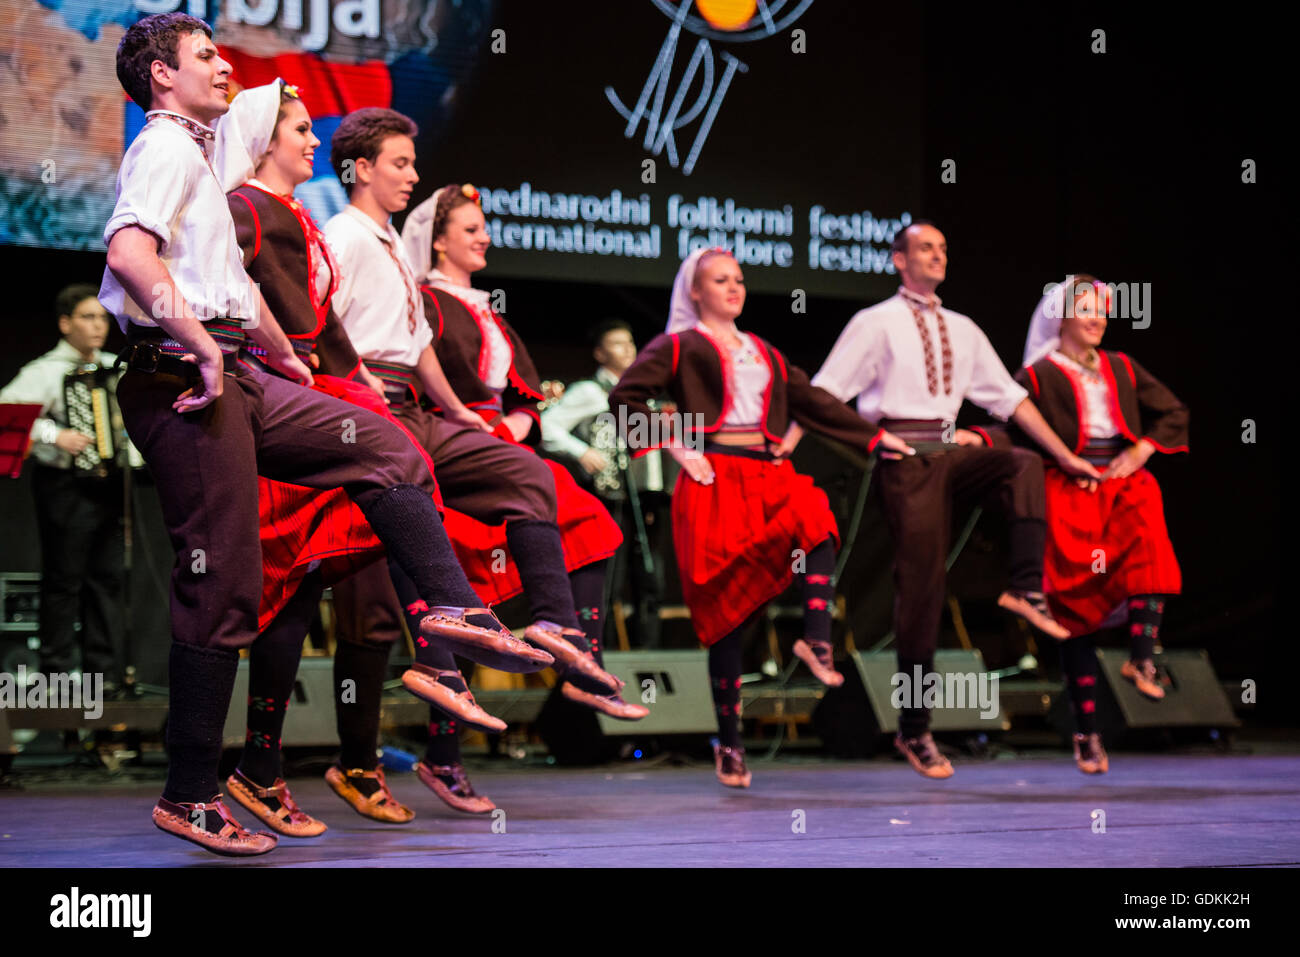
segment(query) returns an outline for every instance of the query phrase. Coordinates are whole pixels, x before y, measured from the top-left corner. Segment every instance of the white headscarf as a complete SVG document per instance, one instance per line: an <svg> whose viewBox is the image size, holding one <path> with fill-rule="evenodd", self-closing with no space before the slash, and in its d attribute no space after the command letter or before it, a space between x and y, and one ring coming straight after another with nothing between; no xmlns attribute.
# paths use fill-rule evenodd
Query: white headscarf
<svg viewBox="0 0 1300 957"><path fill-rule="evenodd" d="M279 77L272 83L257 87L244 89L232 101L228 110L217 122L213 167L224 191L228 192L242 185L254 177L256 168L267 152L274 135L280 104L283 81Z"/></svg>
<svg viewBox="0 0 1300 957"><path fill-rule="evenodd" d="M731 255L729 251L719 247L707 247L693 251L682 263L674 281L670 305L670 311L666 332L670 334L680 332L693 327L701 320L698 309L691 296L696 271L700 260L708 253L724 253Z"/></svg>
<svg viewBox="0 0 1300 957"><path fill-rule="evenodd" d="M409 213L400 234L409 259L413 266L418 280L427 280L433 271L433 254L432 250L433 226L438 200L447 187L443 186Z"/></svg>
<svg viewBox="0 0 1300 957"><path fill-rule="evenodd" d="M1023 366L1029 367L1058 349L1060 345L1060 331L1065 309L1065 290L1073 287L1075 276L1070 275L1061 283L1055 284L1047 290L1033 313L1025 345Z"/></svg>

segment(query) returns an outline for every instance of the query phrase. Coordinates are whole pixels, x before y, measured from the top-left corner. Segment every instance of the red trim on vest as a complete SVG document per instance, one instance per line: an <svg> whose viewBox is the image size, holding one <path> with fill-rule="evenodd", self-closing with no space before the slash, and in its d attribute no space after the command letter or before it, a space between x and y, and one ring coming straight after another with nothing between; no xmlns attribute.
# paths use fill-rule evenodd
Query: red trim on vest
<svg viewBox="0 0 1300 957"><path fill-rule="evenodd" d="M419 288L430 297L438 314L438 320L437 335L434 344L441 339L444 328L444 323L442 311L436 295L434 293L434 287L427 285L423 285Z"/></svg>
<svg viewBox="0 0 1300 957"><path fill-rule="evenodd" d="M677 373L680 354L679 334L673 332L670 337L672 342L673 351L672 360L672 373L675 378Z"/></svg>
<svg viewBox="0 0 1300 957"><path fill-rule="evenodd" d="M980 436L988 447L992 447L994 443L988 433L982 428L978 426L972 426L970 430Z"/></svg>
<svg viewBox="0 0 1300 957"><path fill-rule="evenodd" d="M1026 369L1031 379L1034 391L1036 397L1040 395L1040 388L1038 378L1032 366L1027 366Z"/></svg>
<svg viewBox="0 0 1300 957"><path fill-rule="evenodd" d="M770 407L770 402L774 386L775 376L775 369L764 343L751 333L746 333L764 359L769 369L769 381L764 392L762 419L760 423L760 430L770 440L778 443L783 440L775 436L768 430L768 422ZM782 363L783 380L784 382L784 368ZM777 351L772 348L773 354Z"/></svg>
<svg viewBox="0 0 1300 957"><path fill-rule="evenodd" d="M868 453L873 452L883 436L885 430L879 428L877 432L869 442L867 448Z"/></svg>
<svg viewBox="0 0 1300 957"><path fill-rule="evenodd" d="M706 433L719 431L729 412L732 404L732 387L729 374L730 365L720 345L698 324L696 330L717 351L723 387L723 394L720 413L712 427L706 426L699 431Z"/></svg>
<svg viewBox="0 0 1300 957"><path fill-rule="evenodd" d="M289 339L316 339L323 330L326 323L331 301L339 283L339 271L337 264L321 230L299 202L289 202L284 197L251 183L244 184L262 192L279 202L293 214L302 231L307 265L307 283L308 299L313 304L317 317L316 326L311 333L291 335L286 333ZM323 257L330 276L326 292L322 302L316 303L316 269L313 242ZM258 248L260 248L260 220L258 220Z"/></svg>
<svg viewBox="0 0 1300 957"><path fill-rule="evenodd" d="M1135 373L1133 369L1130 361L1126 354L1122 353L1115 353L1125 364L1128 370L1130 379L1135 389L1137 386Z"/></svg>
<svg viewBox="0 0 1300 957"><path fill-rule="evenodd" d="M1123 415L1119 400L1117 385L1113 370L1109 361L1100 364L1103 377L1108 387L1110 400L1111 413L1117 427L1123 436L1131 442L1136 443L1138 440Z"/></svg>
<svg viewBox="0 0 1300 957"><path fill-rule="evenodd" d="M1072 451L1077 454L1083 449L1086 443L1087 409L1086 393L1080 379L1073 369L1061 364L1049 356L1046 360L1058 368L1066 377L1074 393L1076 401L1078 425L1078 433L1077 442Z"/></svg>
<svg viewBox="0 0 1300 957"><path fill-rule="evenodd" d="M260 217L248 197L238 192L232 193L237 196L245 202L248 207L253 219L255 230L255 238L254 249L252 259L255 259L260 251L261 235ZM245 264L245 267L251 263L251 259L249 264Z"/></svg>

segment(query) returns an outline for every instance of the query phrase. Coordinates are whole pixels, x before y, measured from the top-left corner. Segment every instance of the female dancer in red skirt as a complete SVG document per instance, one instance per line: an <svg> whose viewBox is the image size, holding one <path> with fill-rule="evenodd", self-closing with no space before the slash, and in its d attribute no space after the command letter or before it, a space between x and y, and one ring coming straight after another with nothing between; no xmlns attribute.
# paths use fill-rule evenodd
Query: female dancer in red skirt
<svg viewBox="0 0 1300 957"><path fill-rule="evenodd" d="M424 313L434 332L433 347L451 388L466 405L481 415L502 441L536 448L540 441L540 376L519 334L491 305L489 293L472 287L471 274L484 268L490 241L477 192L471 185L453 184L441 188L408 215L402 234L409 258L422 282ZM609 561L623 540L620 530L600 500L580 488L566 469L546 459L555 481L557 516L567 573L582 634L570 638L604 668L601 644L604 585ZM499 559L509 553L504 526L489 526L451 508L447 513L448 531L467 576L486 605L505 601L524 591L516 565ZM434 711L425 766L468 788L460 761L456 727ZM620 692L600 696L563 679L560 692L568 699L622 720L638 720L650 712L643 705L623 700ZM491 802L481 803L461 810L491 810Z"/></svg>
<svg viewBox="0 0 1300 957"><path fill-rule="evenodd" d="M1077 766L1087 774L1108 771L1108 758L1095 727L1096 658L1093 635L1117 614L1128 618L1131 656L1121 671L1145 696L1158 700L1164 696L1152 658L1167 597L1181 591L1181 574L1166 528L1160 487L1145 466L1152 454L1188 451L1188 410L1170 391L1127 354L1099 349L1109 313L1109 289L1089 275L1076 275L1050 290L1036 309L1027 339L1025 365L1016 375L1052 427L1073 451L1099 468L1105 467L1100 482L1074 479L1048 464L1045 474L1048 532L1044 569L1047 595L1055 619L1069 630L1071 637L1062 643L1062 662L1076 724L1074 747Z"/></svg>
<svg viewBox="0 0 1300 957"><path fill-rule="evenodd" d="M628 424L628 446L648 447L654 416L647 401L667 391L684 417L667 446L682 468L673 495L673 536L685 600L698 636L709 649L711 688L720 727L714 767L722 785L747 788L751 780L740 739L741 636L747 623L802 574L804 602L804 638L795 643L794 651L826 685L840 685L844 678L834 669L830 637L837 528L825 494L786 460L785 433L792 420L858 449L910 452L905 442L875 427L824 390L811 386L806 374L765 341L735 327L746 298L741 268L725 249L707 249L690 254L679 271L674 286L668 331L650 342L610 394L610 411Z"/></svg>
<svg viewBox="0 0 1300 957"><path fill-rule="evenodd" d="M340 362L340 376L315 375L315 388L394 420L380 397L383 389L358 360L345 331L331 310L331 297L338 284L338 270L322 233L292 191L312 175L311 155L319 141L312 135L310 118L295 88L278 81L241 92L220 124L214 167L224 183L246 267L300 355L316 366L315 346ZM325 587L384 557L384 549L350 499L340 491L321 492L261 478L259 496L264 573L258 638L250 650L246 745L238 768L226 782L233 796L279 834L313 837L326 826L299 809L280 773L280 735L304 639ZM344 749L339 765L326 775L333 787L363 803L372 818L401 822L415 815L394 798L373 758L377 747L379 701L361 700L369 683L355 680L355 672L378 658L371 650L340 641L334 662L339 684L351 677L359 695L339 708L340 736ZM477 707L462 678L434 688L445 711L475 726L500 731L505 725ZM431 663L455 676L455 661L448 650L429 648ZM241 362L259 364L257 348L247 346Z"/></svg>

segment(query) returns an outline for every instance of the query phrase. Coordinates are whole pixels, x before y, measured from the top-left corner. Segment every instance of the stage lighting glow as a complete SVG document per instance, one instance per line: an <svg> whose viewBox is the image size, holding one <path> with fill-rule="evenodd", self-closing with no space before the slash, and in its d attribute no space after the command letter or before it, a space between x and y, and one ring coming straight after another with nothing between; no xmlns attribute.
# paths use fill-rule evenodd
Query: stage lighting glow
<svg viewBox="0 0 1300 957"><path fill-rule="evenodd" d="M757 0L697 0L697 9L701 16L712 26L719 29L733 30L745 26L753 17L757 10Z"/></svg>

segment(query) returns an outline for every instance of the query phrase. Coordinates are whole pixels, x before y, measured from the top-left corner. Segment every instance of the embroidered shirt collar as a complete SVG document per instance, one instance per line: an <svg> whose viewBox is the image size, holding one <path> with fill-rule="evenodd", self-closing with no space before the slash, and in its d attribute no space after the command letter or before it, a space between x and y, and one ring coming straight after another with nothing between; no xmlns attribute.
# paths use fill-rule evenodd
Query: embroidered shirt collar
<svg viewBox="0 0 1300 957"><path fill-rule="evenodd" d="M207 143L215 142L215 130L181 114L166 110L151 110L146 113L146 122L156 117L168 120L176 124L186 131L207 155Z"/></svg>
<svg viewBox="0 0 1300 957"><path fill-rule="evenodd" d="M936 311L943 301L935 294L925 295L912 290L900 285L899 295L910 304L918 308Z"/></svg>

